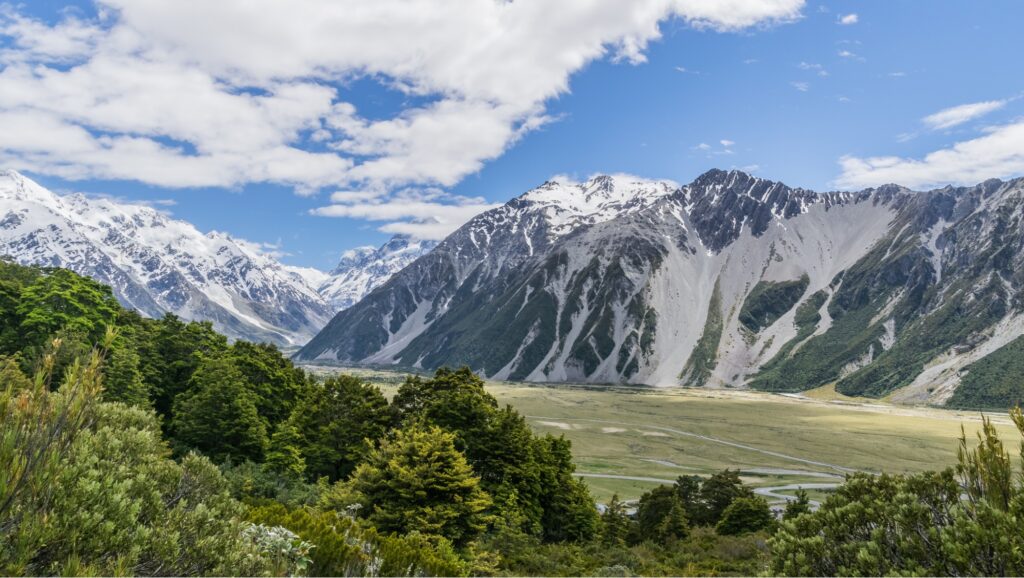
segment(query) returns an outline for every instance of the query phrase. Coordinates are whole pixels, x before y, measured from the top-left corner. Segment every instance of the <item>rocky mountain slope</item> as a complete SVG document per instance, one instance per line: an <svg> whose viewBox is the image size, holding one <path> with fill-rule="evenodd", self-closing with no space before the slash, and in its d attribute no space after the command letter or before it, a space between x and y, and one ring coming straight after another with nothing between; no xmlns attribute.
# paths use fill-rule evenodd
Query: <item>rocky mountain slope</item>
<svg viewBox="0 0 1024 578"><path fill-rule="evenodd" d="M842 393L967 406L1010 403L1020 388L976 377L1001 372L1023 345L1024 307L1020 291L1024 278L1024 179L918 193L894 185L856 192L820 194L735 172L709 171L687 186L603 176L579 185L547 183L497 209L478 216L355 305L341 313L298 354L299 359L422 367L467 364L489 377L543 381L620 382L797 391L833 384Z"/></svg>

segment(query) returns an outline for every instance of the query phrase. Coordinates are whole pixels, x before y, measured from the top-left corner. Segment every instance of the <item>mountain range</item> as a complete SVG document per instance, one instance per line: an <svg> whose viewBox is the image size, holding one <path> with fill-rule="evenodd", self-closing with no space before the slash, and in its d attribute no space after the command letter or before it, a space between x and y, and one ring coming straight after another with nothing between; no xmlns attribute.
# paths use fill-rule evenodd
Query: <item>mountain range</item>
<svg viewBox="0 0 1024 578"><path fill-rule="evenodd" d="M187 222L170 218L166 213L153 207L79 194L57 195L15 171L0 171L0 253L24 264L65 267L110 285L121 303L153 318L171 312L185 319L211 321L218 330L233 338L270 342L283 346L298 346L309 340L339 310L348 306L431 247L430 243L397 236L380 248L361 248L345 254L337 268L327 273L312 268L287 267L252 243L216 231L204 234Z"/></svg>
<svg viewBox="0 0 1024 578"><path fill-rule="evenodd" d="M842 394L972 407L1008 404L1019 396L1019 362L1024 349L1024 179L920 192L893 185L852 192L817 193L735 171L711 170L687 185L622 176L600 176L583 183L549 182L475 218L350 307L342 311L296 355L305 361L425 368L466 364L489 378L535 381L743 387L789 392L832 386Z"/></svg>

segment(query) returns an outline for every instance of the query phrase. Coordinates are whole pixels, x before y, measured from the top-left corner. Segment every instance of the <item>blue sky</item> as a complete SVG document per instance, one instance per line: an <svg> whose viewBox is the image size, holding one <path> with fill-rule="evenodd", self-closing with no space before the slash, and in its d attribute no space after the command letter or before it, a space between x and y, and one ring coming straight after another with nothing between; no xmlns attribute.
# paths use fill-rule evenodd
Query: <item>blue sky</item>
<svg viewBox="0 0 1024 578"><path fill-rule="evenodd" d="M52 190L89 192L151 202L174 201L165 209L205 230L217 229L269 246L291 264L330 268L344 249L383 242L396 230L437 237L489 204L503 202L557 174L580 179L596 173L627 173L685 183L709 168L739 168L770 179L823 191L896 181L920 188L1024 173L1024 68L1018 40L1024 5L1014 0L862 1L739 0L735 15L690 2L651 2L646 13L616 13L615 0L600 14L578 11L553 24L524 7L518 15L481 9L449 16L443 3L413 2L402 17L377 0L378 9L328 14L330 2L300 0L292 13L242 14L248 6L276 4L273 0L224 2L223 12L206 15L200 0L104 0L99 3L41 1L3 6L0 15L0 165L22 170ZM508 50L490 49L487 33L463 47L448 39L475 22L510 40ZM208 40L218 25L231 33L226 40ZM388 47L411 37L409 52ZM325 25L311 32L308 21L319 15Z"/></svg>

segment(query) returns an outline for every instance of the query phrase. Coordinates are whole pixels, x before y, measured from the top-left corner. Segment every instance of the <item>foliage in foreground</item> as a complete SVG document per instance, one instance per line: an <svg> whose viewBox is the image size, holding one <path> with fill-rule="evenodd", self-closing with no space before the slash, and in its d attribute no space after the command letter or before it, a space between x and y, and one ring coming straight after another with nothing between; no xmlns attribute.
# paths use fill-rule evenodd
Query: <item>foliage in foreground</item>
<svg viewBox="0 0 1024 578"><path fill-rule="evenodd" d="M965 434L961 439L956 469L906 476L855 474L814 513L801 515L783 523L773 542L772 573L797 576L874 575L1006 576L1024 574L1024 532L1020 531L1024 513L1024 479L1014 467L991 422L985 419L977 448L969 448ZM1024 417L1019 408L1010 412L1015 425L1024 435ZM1020 464L1024 466L1024 447L1022 443Z"/></svg>
<svg viewBox="0 0 1024 578"><path fill-rule="evenodd" d="M49 374L42 370L30 388L16 390L16 381L7 382L0 397L0 470L6 473L0 491L0 573L8 575L38 574L177 575L246 574L261 575L269 571L268 561L255 543L244 535L240 504L232 499L218 469L205 457L189 453L180 462L172 461L154 413L116 403L99 403L101 354L95 351L85 364L73 363L56 392L48 390Z"/></svg>

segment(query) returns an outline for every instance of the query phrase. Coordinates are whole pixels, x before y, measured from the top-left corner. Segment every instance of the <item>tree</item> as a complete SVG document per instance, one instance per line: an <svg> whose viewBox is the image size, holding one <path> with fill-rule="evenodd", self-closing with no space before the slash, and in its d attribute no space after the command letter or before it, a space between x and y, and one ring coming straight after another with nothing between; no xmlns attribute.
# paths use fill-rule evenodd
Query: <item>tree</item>
<svg viewBox="0 0 1024 578"><path fill-rule="evenodd" d="M108 327L112 325L120 307L110 288L65 269L55 269L41 276L34 283L22 289L16 311L21 319L20 329L21 337L26 344L40 344L61 330L81 333L93 342L99 341Z"/></svg>
<svg viewBox="0 0 1024 578"><path fill-rule="evenodd" d="M0 356L0 388L11 388L13 394L31 389L33 384L32 380L27 377L20 367L19 355L11 356Z"/></svg>
<svg viewBox="0 0 1024 578"><path fill-rule="evenodd" d="M455 436L435 426L409 425L383 439L352 475L352 488L363 497L361 513L382 532L419 533L444 537L457 546L464 546L483 531L488 521L484 513L491 504L491 497L480 488L479 481L463 455L454 447Z"/></svg>
<svg viewBox="0 0 1024 578"><path fill-rule="evenodd" d="M811 512L810 501L807 492L801 488L796 491L795 495L795 499L787 502L782 516L783 520L790 520L800 515Z"/></svg>
<svg viewBox="0 0 1024 578"><path fill-rule="evenodd" d="M711 476L702 483L700 492L701 500L704 509L697 521L702 524L709 525L715 525L720 521L726 509L736 499L753 497L752 491L743 484L739 476L739 471L726 469Z"/></svg>
<svg viewBox="0 0 1024 578"><path fill-rule="evenodd" d="M387 401L379 389L354 377L344 375L328 378L323 384L310 387L293 411L287 424L300 434L299 448L306 465L306 475L314 479L324 475L333 481L347 478L369 450L365 440L375 441L381 438L387 429L390 419Z"/></svg>
<svg viewBox="0 0 1024 578"><path fill-rule="evenodd" d="M661 522L656 529L656 534L658 538L662 543L666 543L686 538L689 533L689 526L684 507L681 502L676 501L672 506L668 513L664 516Z"/></svg>
<svg viewBox="0 0 1024 578"><path fill-rule="evenodd" d="M233 362L244 378L248 387L256 396L257 408L269 431L289 417L292 410L305 389L306 383L306 374L300 368L296 368L289 359L282 355L275 345L266 343L256 344L244 341L237 341L231 347L229 355Z"/></svg>
<svg viewBox="0 0 1024 578"><path fill-rule="evenodd" d="M625 512L625 507L619 499L618 495L614 494L601 515L602 524L601 541L603 545L614 547L620 547L625 545L629 530L630 521Z"/></svg>
<svg viewBox="0 0 1024 578"><path fill-rule="evenodd" d="M132 340L123 337L116 340L103 367L104 401L117 401L130 405L146 408L152 408L152 403L149 396L149 387L144 383L140 367L140 359Z"/></svg>
<svg viewBox="0 0 1024 578"><path fill-rule="evenodd" d="M297 478L301 478L305 472L306 466L301 450L302 438L298 430L291 424L286 423L281 425L271 438L266 460L267 466L276 472Z"/></svg>
<svg viewBox="0 0 1024 578"><path fill-rule="evenodd" d="M685 507L688 520L694 523L700 522L707 517L706 512L701 496L701 487L704 479L697 475L684 475L677 478L674 487L678 496Z"/></svg>
<svg viewBox="0 0 1024 578"><path fill-rule="evenodd" d="M142 371L145 382L150 385L156 411L169 423L172 418L172 410L176 397L190 387L193 375L204 359L222 356L227 349L227 338L215 332L210 322L183 322L177 316L168 313L161 319L149 325L146 331L138 334L137 343L142 361Z"/></svg>
<svg viewBox="0 0 1024 578"><path fill-rule="evenodd" d="M642 495L638 503L637 516L638 530L641 538L647 540L660 541L661 537L662 525L669 512L678 506L682 507L682 503L672 486L661 485Z"/></svg>
<svg viewBox="0 0 1024 578"><path fill-rule="evenodd" d="M456 370L441 368L429 379L410 377L401 387L391 404L398 424L417 420L436 425L455 434L457 447L464 452L469 462L480 477L482 486L488 493L499 497L514 492L518 509L523 516L524 530L550 541L588 540L597 534L599 518L587 487L572 475L575 468L571 455L571 443L563 438L537 437L521 415L509 406L500 409L496 399L485 390L483 381L467 367Z"/></svg>
<svg viewBox="0 0 1024 578"><path fill-rule="evenodd" d="M736 535L764 530L769 528L774 522L774 517L766 501L759 497L741 497L734 499L725 510L720 520L716 526L716 532L723 535Z"/></svg>
<svg viewBox="0 0 1024 578"><path fill-rule="evenodd" d="M539 465L541 486L546 490L540 495L540 504L543 510L542 524L543 530L543 538L548 541L571 541L580 542L589 541L598 534L600 520L593 499L586 484L572 475L575 469L572 459L571 443L563 437L554 438L550 434L536 440L537 461Z"/></svg>
<svg viewBox="0 0 1024 578"><path fill-rule="evenodd" d="M177 398L174 405L173 440L183 449L195 449L217 462L229 459L236 461L246 460L261 461L268 444L264 423L259 417L253 394L247 389L242 376L229 359L213 358L204 361L196 371L190 382L190 389Z"/></svg>

